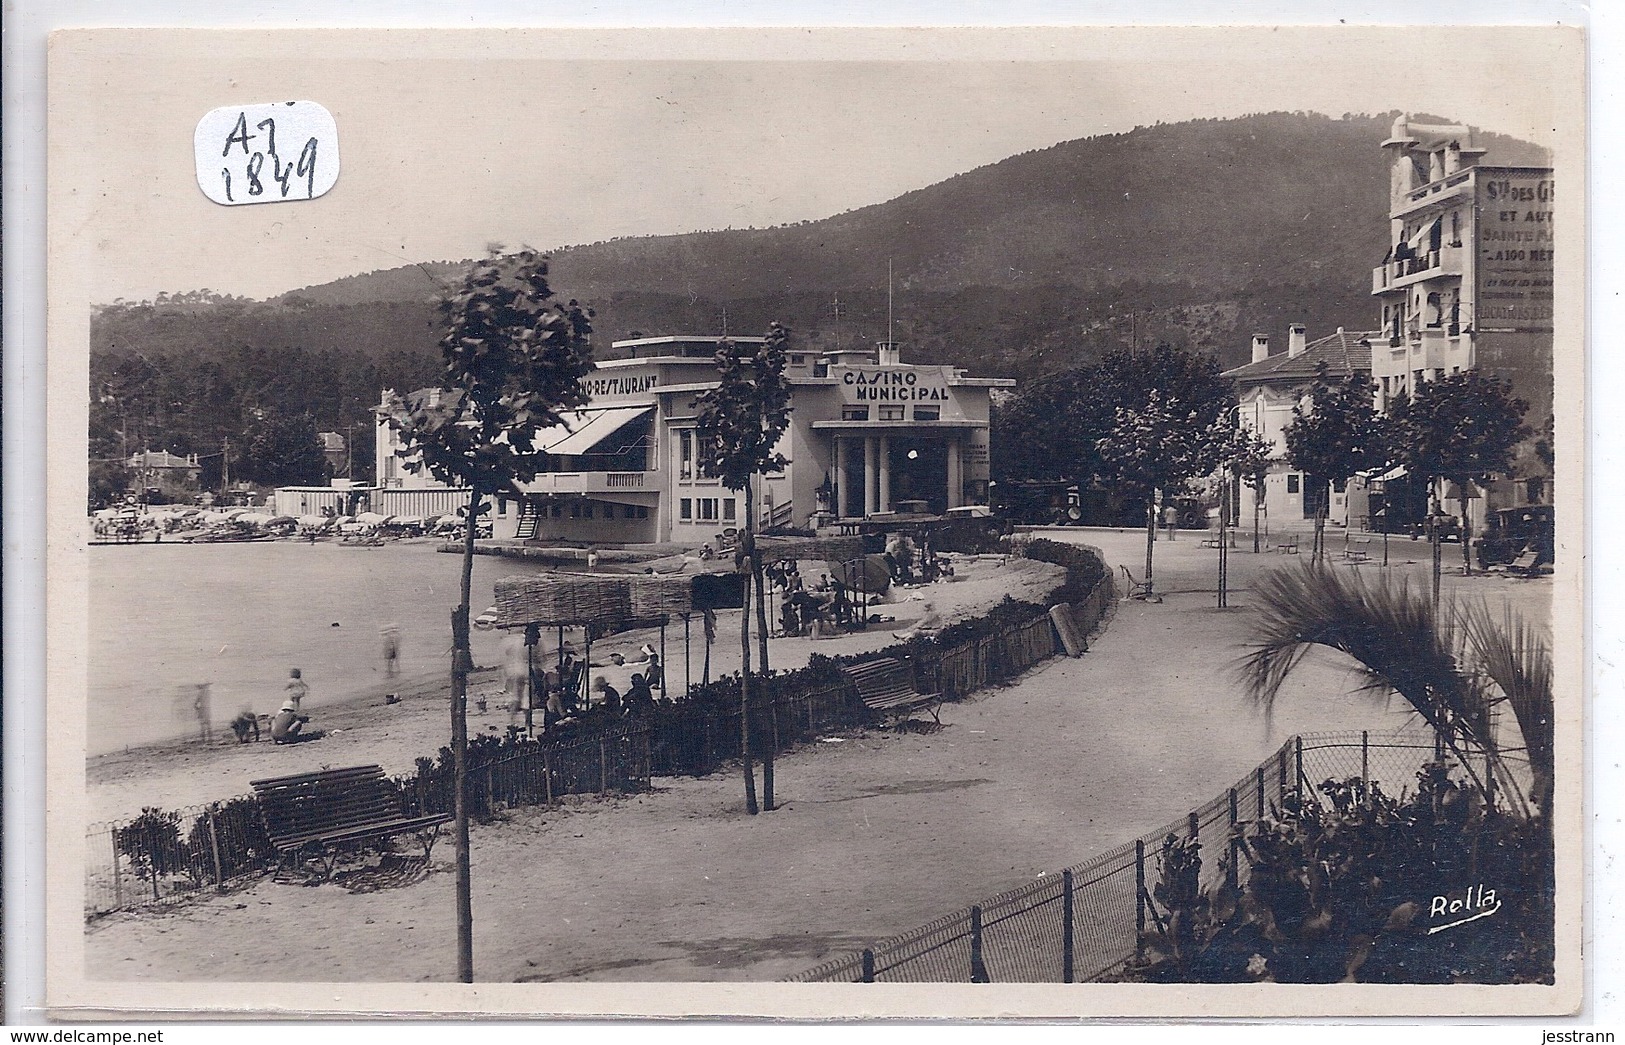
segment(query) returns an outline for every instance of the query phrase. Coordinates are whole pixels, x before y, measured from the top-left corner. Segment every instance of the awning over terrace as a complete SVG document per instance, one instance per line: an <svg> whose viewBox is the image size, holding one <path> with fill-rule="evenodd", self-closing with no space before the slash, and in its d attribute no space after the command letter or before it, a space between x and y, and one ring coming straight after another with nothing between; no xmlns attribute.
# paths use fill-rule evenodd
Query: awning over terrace
<svg viewBox="0 0 1625 1045"><path fill-rule="evenodd" d="M643 406L590 409L565 414L561 423L538 433L534 444L548 453L563 456L583 455L638 418L652 411L654 406Z"/></svg>

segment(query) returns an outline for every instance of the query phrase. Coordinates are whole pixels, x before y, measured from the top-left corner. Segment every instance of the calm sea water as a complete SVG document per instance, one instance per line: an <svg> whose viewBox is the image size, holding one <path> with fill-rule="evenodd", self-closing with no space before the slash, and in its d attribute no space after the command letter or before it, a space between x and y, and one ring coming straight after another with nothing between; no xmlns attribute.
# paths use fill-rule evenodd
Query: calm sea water
<svg viewBox="0 0 1625 1045"><path fill-rule="evenodd" d="M450 613L457 601L461 556L437 552L433 543L394 543L378 547L348 547L331 543L266 542L241 544L153 544L91 547L88 749L92 755L188 734L197 727L190 697L180 698L181 688L209 682L214 725L220 729L241 709L270 713L280 705L290 668L299 667L310 688L306 711L357 692L387 690L381 628L399 625L402 675L409 677L449 671ZM493 602L493 582L500 577L545 571L541 564L481 555L474 562L472 612L476 616ZM475 664L498 664L503 632L473 632Z"/></svg>

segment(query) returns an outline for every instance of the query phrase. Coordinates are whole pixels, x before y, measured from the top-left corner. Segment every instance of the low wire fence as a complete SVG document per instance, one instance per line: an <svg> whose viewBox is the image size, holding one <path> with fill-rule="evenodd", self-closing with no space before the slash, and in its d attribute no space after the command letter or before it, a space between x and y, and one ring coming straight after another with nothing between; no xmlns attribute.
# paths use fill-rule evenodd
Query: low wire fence
<svg viewBox="0 0 1625 1045"><path fill-rule="evenodd" d="M1432 733L1414 732L1372 735L1364 732L1314 734L1295 737L1233 786L1179 820L1082 863L1038 879L858 951L838 956L791 978L795 982L1085 982L1101 978L1134 957L1147 929L1163 918L1152 897L1162 843L1169 835L1199 841L1203 852L1224 855L1201 863L1201 884L1205 888L1240 872L1235 829L1278 810L1289 791L1312 791L1320 780L1354 778L1386 784L1393 795L1414 784L1420 767L1436 758Z"/></svg>
<svg viewBox="0 0 1625 1045"><path fill-rule="evenodd" d="M471 815L486 815L519 806L550 804L566 795L643 790L655 775L707 774L738 758L742 751L739 709L677 703L644 720L559 740L472 742L466 786ZM133 820L91 825L87 832L87 915L98 915L129 907L169 903L206 891L221 891L273 868L277 861L252 794L217 803L174 810L147 809ZM1047 613L1035 610L1034 615L987 635L945 649L920 640L859 657L902 656L911 665L919 692L940 692L949 702L1015 677L1060 651L1060 640ZM786 751L828 733L870 722L870 714L849 684L770 676L755 680L763 688L749 715L752 752ZM452 812L454 787L450 764L420 759L417 772L392 778L407 816ZM1110 610L1116 590L1108 572L1069 611L1081 635L1093 633Z"/></svg>

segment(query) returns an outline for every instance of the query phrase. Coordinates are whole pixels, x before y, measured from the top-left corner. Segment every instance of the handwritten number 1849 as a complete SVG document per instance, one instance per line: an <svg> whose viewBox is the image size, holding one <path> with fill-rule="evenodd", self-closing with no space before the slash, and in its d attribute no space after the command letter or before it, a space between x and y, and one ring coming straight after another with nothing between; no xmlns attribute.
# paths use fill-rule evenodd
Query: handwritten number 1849
<svg viewBox="0 0 1625 1045"><path fill-rule="evenodd" d="M252 197L264 195L265 185L262 176L267 158L271 161L271 178L278 186L281 198L287 199L293 177L304 178L307 198L313 198L318 158L318 138L312 135L303 145L296 161L284 165L277 150L275 119L269 118L259 121L254 127L263 133L265 149L251 150L249 142L262 136L250 132L245 114L240 113L234 126L226 138L221 154L222 158L230 156L233 148L240 147L247 160L245 170L247 194ZM227 200L235 202L231 167L221 167Z"/></svg>

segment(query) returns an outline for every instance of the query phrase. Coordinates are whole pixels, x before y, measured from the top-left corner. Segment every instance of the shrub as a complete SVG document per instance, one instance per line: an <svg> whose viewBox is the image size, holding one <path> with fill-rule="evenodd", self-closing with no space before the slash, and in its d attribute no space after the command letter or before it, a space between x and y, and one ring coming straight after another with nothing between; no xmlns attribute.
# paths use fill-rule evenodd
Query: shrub
<svg viewBox="0 0 1625 1045"><path fill-rule="evenodd" d="M1249 873L1239 890L1224 873L1216 886L1200 889L1200 845L1170 835L1163 844L1153 897L1166 913L1145 941L1142 957L1128 964L1122 978L1153 982L1281 982L1480 983L1551 982L1553 969L1553 894L1549 845L1542 845L1538 824L1486 810L1473 790L1450 779L1447 765L1434 762L1419 772L1416 794L1398 800L1356 778L1320 784L1324 801L1292 792L1277 811L1241 831L1238 847ZM1437 898L1464 898L1469 888L1494 889L1502 906L1489 916L1430 934L1442 921Z"/></svg>

